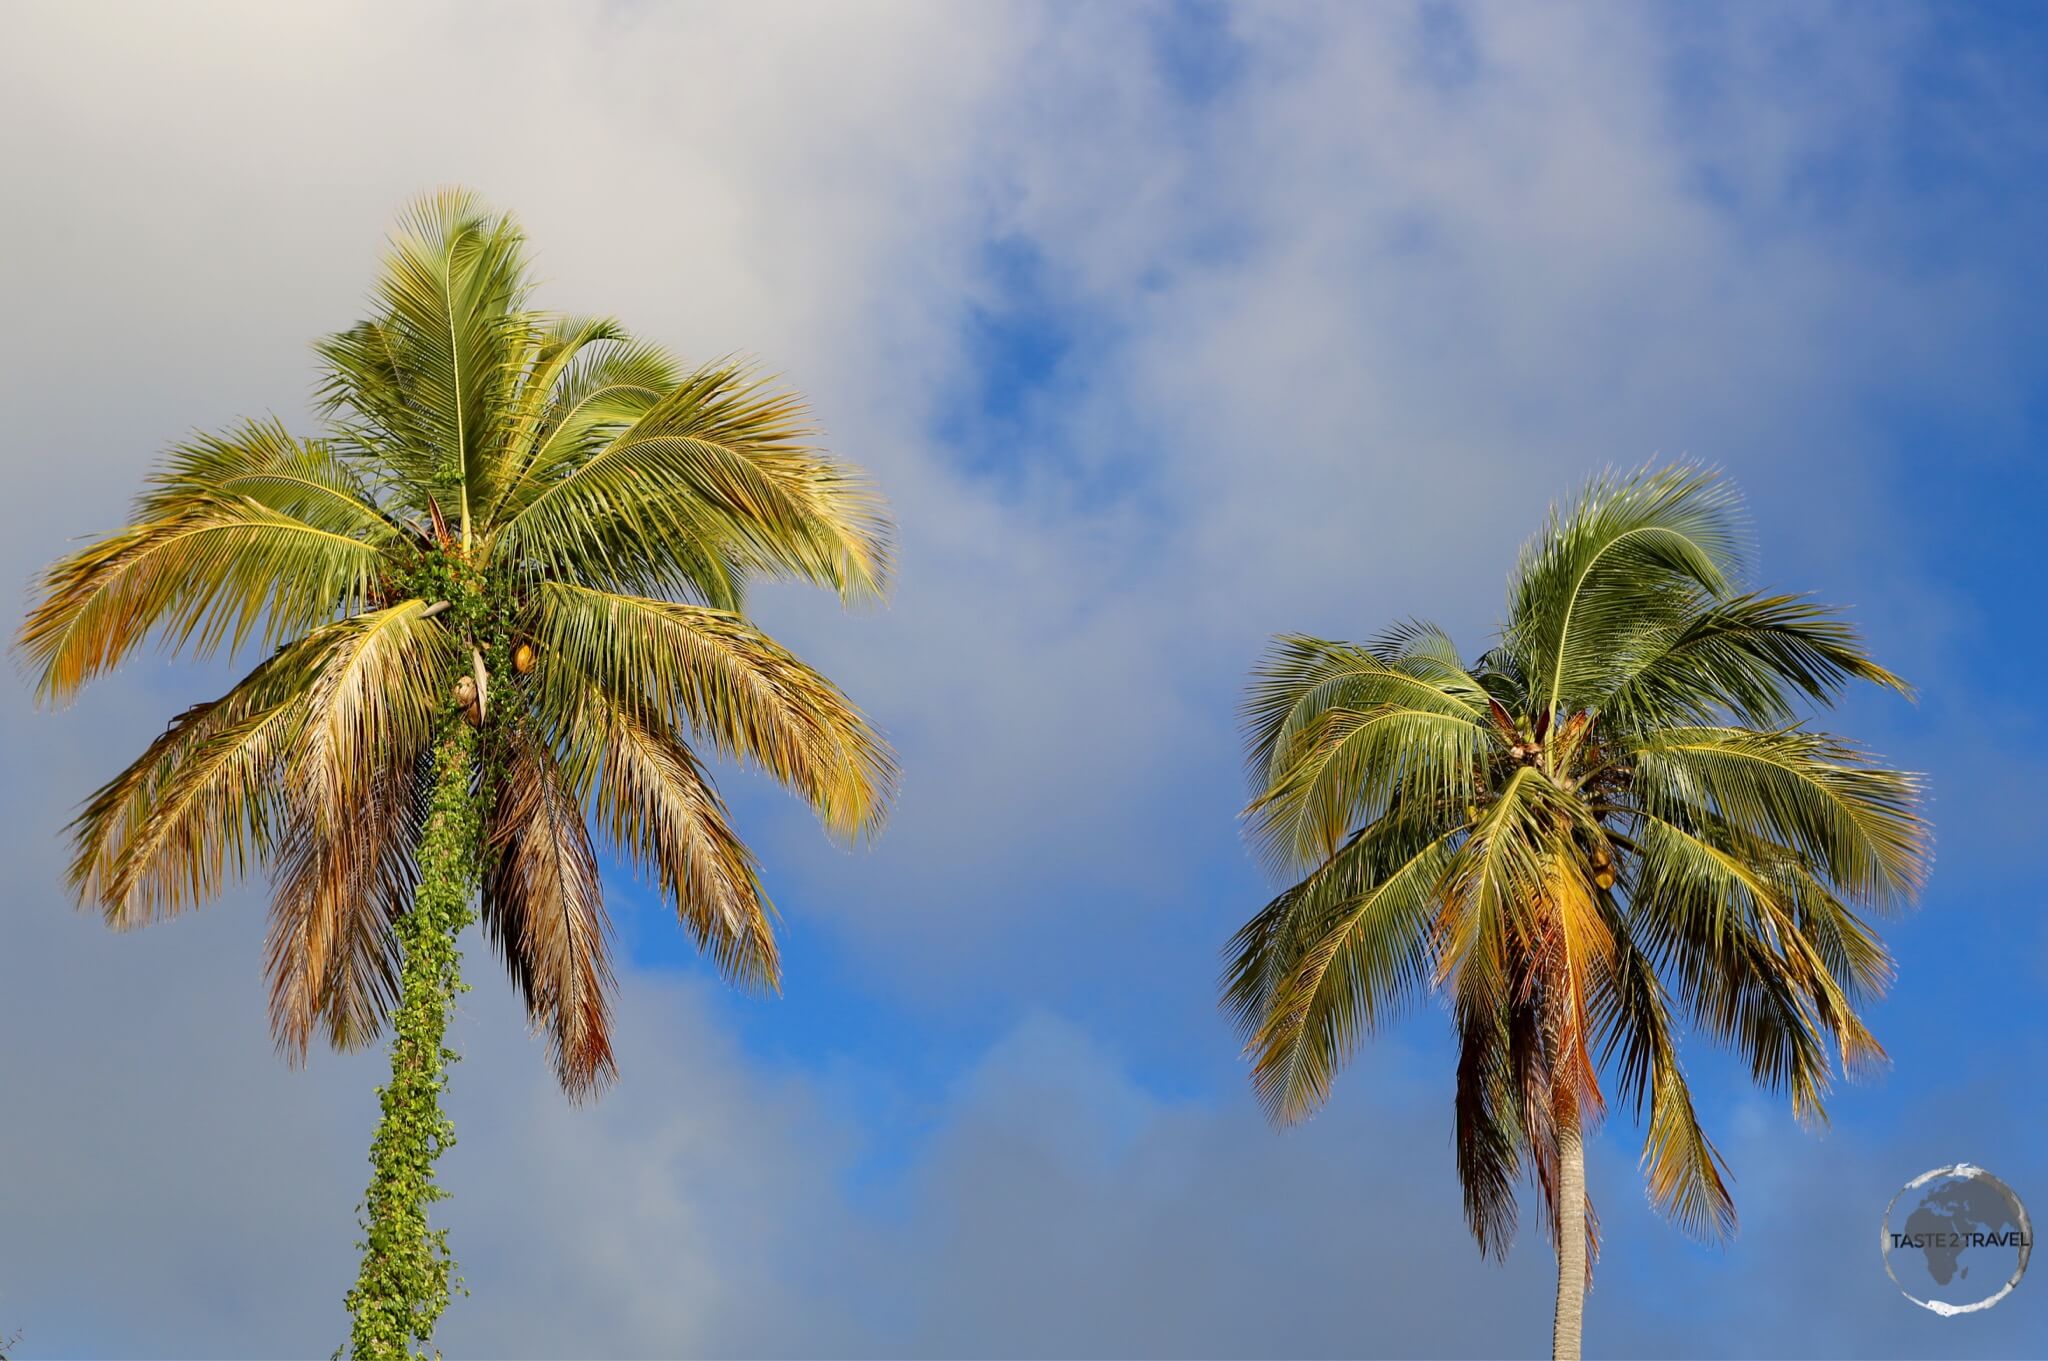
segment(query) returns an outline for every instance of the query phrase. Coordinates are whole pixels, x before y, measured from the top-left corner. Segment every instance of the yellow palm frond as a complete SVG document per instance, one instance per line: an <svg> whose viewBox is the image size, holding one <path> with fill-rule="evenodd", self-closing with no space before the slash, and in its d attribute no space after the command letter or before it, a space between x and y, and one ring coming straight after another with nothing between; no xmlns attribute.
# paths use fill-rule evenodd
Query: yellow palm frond
<svg viewBox="0 0 2048 1361"><path fill-rule="evenodd" d="M320 807L337 809L360 806L363 786L391 761L408 762L427 749L439 714L447 709L449 686L461 653L452 636L427 613L430 603L416 599L359 615L325 630L330 650L307 695L308 728L304 742L295 750L288 775L295 784L316 792Z"/></svg>
<svg viewBox="0 0 2048 1361"><path fill-rule="evenodd" d="M590 684L558 740L569 779L612 844L651 878L675 909L682 925L730 979L772 989L779 985L779 965L773 930L774 909L761 885L753 855L732 829L724 803L692 753L664 724Z"/></svg>
<svg viewBox="0 0 2048 1361"><path fill-rule="evenodd" d="M726 611L616 594L552 581L540 584L531 627L545 660L538 673L555 706L565 711L582 702L581 687L591 683L623 707L696 733L721 753L752 762L805 798L832 832L849 838L877 831L894 790L896 769L885 742L841 691L743 618Z"/></svg>
<svg viewBox="0 0 2048 1361"><path fill-rule="evenodd" d="M45 700L66 700L84 683L115 666L152 632L162 632L169 646L206 655L225 643L238 647L262 624L267 642L293 637L359 605L371 596L383 561L377 545L302 520L251 500L223 500L129 527L58 562L42 577L42 598L24 625L17 644L36 676L38 695Z"/></svg>

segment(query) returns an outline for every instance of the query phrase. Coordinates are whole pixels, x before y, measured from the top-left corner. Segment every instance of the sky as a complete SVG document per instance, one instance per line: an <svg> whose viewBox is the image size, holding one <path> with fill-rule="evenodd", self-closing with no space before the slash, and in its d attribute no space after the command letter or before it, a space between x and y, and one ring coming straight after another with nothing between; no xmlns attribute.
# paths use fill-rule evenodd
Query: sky
<svg viewBox="0 0 2048 1361"><path fill-rule="evenodd" d="M901 527L900 581L886 607L847 614L821 593L763 589L756 617L849 690L891 735L906 773L893 820L872 849L836 849L800 805L741 770L721 775L784 916L785 995L731 994L627 872L608 879L621 942L619 1085L595 1106L564 1103L488 952L472 938L441 1207L466 1284L437 1337L448 1356L1502 1356L1542 1352L1553 1268L1536 1232L1495 1265L1464 1234L1452 1161L1448 1021L1426 1007L1363 1050L1318 1118L1283 1134L1263 1123L1214 991L1222 942L1273 892L1240 841L1239 689L1270 634L1366 638L1407 615L1438 620L1476 654L1501 616L1506 573L1550 506L1601 469L1685 457L1722 467L1746 493L1760 584L1841 603L1920 698L1858 697L1829 721L1929 781L1938 859L1919 911L1887 928L1901 977L1871 1018L1893 1066L1836 1094L1831 1126L1810 1130L1701 1039L1684 1046L1703 1116L1730 1161L1743 1229L1727 1246L1692 1245L1645 1204L1634 1123L1618 1112L1588 1149L1604 1244L1586 1314L1588 1356L2048 1355L2048 1280L1981 1314L1942 1320L1903 1301L1882 1272L1876 1233L1892 1193L1931 1166L1978 1162L2048 1215L2048 916L2042 909L2040 534L2048 411L2048 27L2026 5L1020 4L129 5L13 2L0 11L1 575L22 585L77 538L115 528L150 463L182 435L269 411L310 430L311 340L359 316L384 233L404 203L439 184L468 184L525 222L549 307L608 314L689 356L750 352L808 395L832 449L870 470ZM380 1053L279 1061L265 1034L260 883L147 932L111 935L63 891L60 827L175 711L226 688L234 667L144 655L62 711L39 711L17 669L0 688L0 1333L50 1357L324 1355L340 1341Z"/></svg>

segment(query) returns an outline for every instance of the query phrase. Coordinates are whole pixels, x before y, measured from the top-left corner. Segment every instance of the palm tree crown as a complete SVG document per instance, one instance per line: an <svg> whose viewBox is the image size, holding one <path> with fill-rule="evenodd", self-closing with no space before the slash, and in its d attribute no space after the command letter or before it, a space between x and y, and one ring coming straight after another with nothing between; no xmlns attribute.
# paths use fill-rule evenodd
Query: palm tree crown
<svg viewBox="0 0 2048 1361"><path fill-rule="evenodd" d="M417 204L391 239L369 319L318 344L327 434L308 440L262 420L178 447L137 502L134 522L53 565L19 642L46 700L63 700L151 635L198 655L260 639L270 654L224 696L181 713L137 761L94 795L75 824L74 885L117 928L150 922L212 896L236 873L267 866L275 883L267 954L273 1031L288 1054L302 1056L316 1028L342 1047L372 1038L395 1000L399 960L393 925L411 902L434 780L434 734L452 702L479 726L486 872L479 913L573 1094L609 1078L607 933L594 843L604 839L651 878L699 944L736 980L773 987L778 974L769 900L702 762L701 748L754 763L808 800L832 832L853 838L878 826L895 780L888 748L843 694L744 617L743 585L759 574L804 579L857 599L885 589L891 535L883 506L856 474L809 446L800 403L728 361L691 370L607 320L532 311L524 240L513 221L452 190Z"/></svg>
<svg viewBox="0 0 2048 1361"><path fill-rule="evenodd" d="M1260 668L1245 705L1253 788L1248 833L1270 863L1296 880L1235 936L1224 984L1226 1004L1246 1031L1257 1093L1278 1121L1313 1112L1353 1047L1401 1005L1433 990L1446 998L1457 1034L1456 1153L1469 1225L1484 1251L1503 1254L1514 1231L1518 1177L1533 1173L1557 1235L1560 1141L1603 1110L1602 1073L1648 1123L1643 1163L1654 1203L1686 1229L1709 1237L1731 1231L1735 1217L1720 1158L1699 1123L1676 1052L1678 1027L1688 1024L1740 1052L1759 1082L1786 1093L1801 1116L1819 1117L1836 1050L1850 1071L1883 1057L1857 1010L1889 983L1890 957L1859 909L1895 909L1915 895L1928 863L1915 779L1798 720L1858 679L1906 694L1836 613L1798 597L1752 593L1740 587L1736 503L1716 476L1685 467L1601 479L1530 543L1512 579L1507 621L1493 647L1468 665L1440 629L1410 622L1365 645L1283 636Z"/></svg>

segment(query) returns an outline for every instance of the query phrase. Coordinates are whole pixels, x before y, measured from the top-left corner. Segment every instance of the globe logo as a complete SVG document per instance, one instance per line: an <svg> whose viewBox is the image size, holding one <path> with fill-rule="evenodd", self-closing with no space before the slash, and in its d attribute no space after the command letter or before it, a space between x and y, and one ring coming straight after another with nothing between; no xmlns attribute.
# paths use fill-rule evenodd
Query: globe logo
<svg viewBox="0 0 2048 1361"><path fill-rule="evenodd" d="M1989 1309L2013 1290L2025 1272L2032 1245L2031 1223L2018 1196L2004 1183L1980 1167L1961 1163L1931 1170L1907 1183L1894 1197L1886 1211L1881 1242L1886 1271L1909 1300L1937 1314L1949 1316Z"/></svg>

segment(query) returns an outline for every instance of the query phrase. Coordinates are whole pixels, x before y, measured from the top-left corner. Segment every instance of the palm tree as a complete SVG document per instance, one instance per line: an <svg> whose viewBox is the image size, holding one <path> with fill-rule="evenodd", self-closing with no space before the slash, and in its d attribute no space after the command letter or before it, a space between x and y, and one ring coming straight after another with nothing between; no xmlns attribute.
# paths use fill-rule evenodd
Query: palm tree
<svg viewBox="0 0 2048 1361"><path fill-rule="evenodd" d="M51 566L18 642L46 701L63 701L150 636L197 656L260 641L269 654L224 696L181 713L141 757L91 798L74 824L73 885L118 930L176 915L253 866L271 872L270 1023L280 1049L301 1061L316 1030L339 1049L366 1044L392 1022L392 1073L373 1150L362 1273L350 1296L356 1356L396 1356L429 1338L450 1290L445 1231L426 1228L435 1157L453 1138L438 1105L458 933L476 911L572 1097L589 1096L613 1078L607 928L596 848L605 841L655 883L692 937L731 980L769 989L779 982L771 905L703 762L708 753L750 761L802 796L834 834L853 839L877 829L894 787L888 747L839 690L747 620L743 587L754 576L802 579L859 599L885 589L891 537L885 509L856 474L810 446L800 403L729 360L690 370L609 320L533 311L524 241L514 221L453 190L415 204L391 239L368 319L317 344L326 434L304 439L265 419L179 446L136 503L134 522Z"/></svg>
<svg viewBox="0 0 2048 1361"><path fill-rule="evenodd" d="M1364 645L1283 635L1258 670L1244 707L1254 798L1245 813L1252 842L1293 883L1236 933L1223 983L1224 1001L1245 1032L1256 1092L1277 1123L1312 1114L1356 1045L1407 1003L1434 992L1446 1000L1458 1042L1455 1157L1469 1227L1484 1254L1504 1255L1516 1226L1516 1182L1526 1172L1539 1188L1558 1262L1553 1354L1576 1358L1595 1221L1585 1196L1582 1133L1603 1111L1602 1073L1647 1124L1643 1163L1653 1203L1686 1230L1710 1239L1731 1233L1736 1219L1720 1156L1701 1128L1676 1051L1685 1024L1740 1052L1758 1083L1787 1094L1800 1117L1820 1118L1836 1050L1852 1074L1884 1056L1856 1012L1889 983L1891 959L1859 909L1899 909L1918 893L1929 854L1915 779L1800 721L1801 706L1827 706L1854 680L1909 694L1904 682L1874 663L1839 614L1802 598L1741 589L1734 493L1708 472L1678 467L1598 480L1526 547L1510 586L1508 617L1493 646L1468 666L1441 629L1409 622Z"/></svg>

